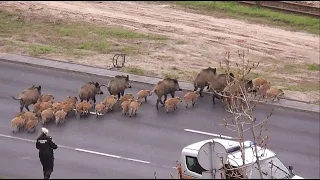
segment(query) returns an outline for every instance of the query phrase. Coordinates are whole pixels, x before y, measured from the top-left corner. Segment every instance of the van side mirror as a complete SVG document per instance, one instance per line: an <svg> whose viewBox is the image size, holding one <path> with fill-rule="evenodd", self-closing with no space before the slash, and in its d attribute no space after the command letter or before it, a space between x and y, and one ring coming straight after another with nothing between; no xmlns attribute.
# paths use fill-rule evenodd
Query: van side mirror
<svg viewBox="0 0 320 180"><path fill-rule="evenodd" d="M293 174L293 166L289 165L289 171L292 176Z"/></svg>

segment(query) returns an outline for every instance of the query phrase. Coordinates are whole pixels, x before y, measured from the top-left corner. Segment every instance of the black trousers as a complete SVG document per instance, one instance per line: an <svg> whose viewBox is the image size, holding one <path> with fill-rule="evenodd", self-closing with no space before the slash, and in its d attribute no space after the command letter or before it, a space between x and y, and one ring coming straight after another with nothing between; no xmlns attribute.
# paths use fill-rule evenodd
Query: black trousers
<svg viewBox="0 0 320 180"><path fill-rule="evenodd" d="M49 179L51 175L52 171L53 173L54 162L54 158L51 156L41 156L40 154L39 158L43 168L44 179Z"/></svg>

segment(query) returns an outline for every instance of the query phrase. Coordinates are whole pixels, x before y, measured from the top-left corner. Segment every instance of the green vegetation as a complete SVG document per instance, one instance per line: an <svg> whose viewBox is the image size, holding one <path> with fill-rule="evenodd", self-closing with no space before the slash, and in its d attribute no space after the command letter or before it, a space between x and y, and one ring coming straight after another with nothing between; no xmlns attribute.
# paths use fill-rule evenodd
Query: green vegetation
<svg viewBox="0 0 320 180"><path fill-rule="evenodd" d="M164 36L140 33L117 27L105 26L92 24L88 22L70 22L60 21L57 23L51 22L49 17L35 17L31 16L27 18L20 14L0 10L0 40L3 40L4 50L13 51L19 49L28 53L32 56L36 56L48 54L61 54L71 56L79 57L87 55L116 52L131 54L141 53L140 47L134 43L125 43L127 40L131 42L145 40L151 41L151 43L164 43L168 38Z"/></svg>
<svg viewBox="0 0 320 180"><path fill-rule="evenodd" d="M308 64L308 70L313 71L320 71L320 64Z"/></svg>
<svg viewBox="0 0 320 180"><path fill-rule="evenodd" d="M52 46L46 45L30 45L28 48L28 53L33 56L39 56L37 55L47 54L55 52L57 52L56 48Z"/></svg>
<svg viewBox="0 0 320 180"><path fill-rule="evenodd" d="M123 72L139 75L145 75L145 74L144 70L138 67L132 66L128 66L130 67L125 67L121 68L121 72Z"/></svg>
<svg viewBox="0 0 320 180"><path fill-rule="evenodd" d="M173 4L186 8L193 10L196 10L200 12L215 15L225 16L240 19L244 19L255 22L260 23L264 23L289 27L293 29L306 31L312 33L316 34L320 34L320 23L319 19L307 16L303 16L274 11L264 8L245 6L241 5L236 2L211 1L210 1L173 1Z"/></svg>
<svg viewBox="0 0 320 180"><path fill-rule="evenodd" d="M174 73L165 72L163 73L162 74L163 78L168 78L177 79L178 81L179 77L178 75Z"/></svg>

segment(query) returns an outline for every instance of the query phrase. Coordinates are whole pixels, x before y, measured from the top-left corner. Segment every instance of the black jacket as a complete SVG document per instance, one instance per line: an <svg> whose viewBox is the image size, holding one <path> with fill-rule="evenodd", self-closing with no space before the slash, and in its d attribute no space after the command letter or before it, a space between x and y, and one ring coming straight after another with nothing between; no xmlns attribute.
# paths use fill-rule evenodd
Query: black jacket
<svg viewBox="0 0 320 180"><path fill-rule="evenodd" d="M39 151L39 156L49 156L53 158L53 149L57 149L59 147L52 141L52 137L42 133L37 139L36 143L36 147Z"/></svg>

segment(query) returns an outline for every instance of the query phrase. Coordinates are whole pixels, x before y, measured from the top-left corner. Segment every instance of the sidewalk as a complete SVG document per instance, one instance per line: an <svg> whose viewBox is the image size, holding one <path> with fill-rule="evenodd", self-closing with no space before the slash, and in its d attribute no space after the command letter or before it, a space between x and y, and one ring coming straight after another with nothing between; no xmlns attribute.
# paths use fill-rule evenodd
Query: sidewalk
<svg viewBox="0 0 320 180"><path fill-rule="evenodd" d="M136 82L140 82L155 85L158 81L162 80L161 78L144 76L137 75L125 73L120 72L116 71L93 67L82 65L72 63L62 62L54 60L43 59L25 56L17 55L13 54L1 53L0 56L0 61L5 61L15 63L25 64L34 66L51 68L56 69L62 69L67 71L78 72L88 74L93 74L98 76L109 77L113 77L116 75L130 75L130 81ZM262 102L258 102L259 104L263 104L271 106L287 108L293 109L301 111L314 112L319 113L320 109L319 105L309 104L301 102L282 99L278 102L267 102L269 103ZM185 90L193 90L193 86L191 83L179 82L180 87Z"/></svg>

